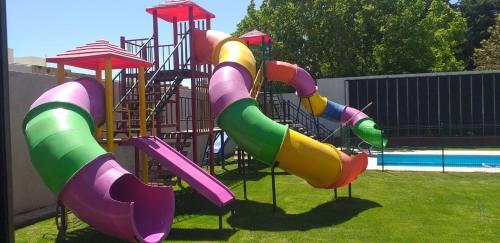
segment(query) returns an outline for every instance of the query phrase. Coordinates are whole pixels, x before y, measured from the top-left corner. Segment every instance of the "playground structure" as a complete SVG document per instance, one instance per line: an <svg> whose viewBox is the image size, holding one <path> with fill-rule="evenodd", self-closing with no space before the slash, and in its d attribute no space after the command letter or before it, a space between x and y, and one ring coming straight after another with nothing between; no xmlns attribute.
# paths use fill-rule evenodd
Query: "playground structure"
<svg viewBox="0 0 500 243"><path fill-rule="evenodd" d="M271 165L277 161L280 168L305 179L312 186L320 188L335 188L347 185L366 169L367 161L366 153L350 156L338 150L332 145L317 141L267 117L267 96L264 91L264 114L260 111L256 99L266 79L279 81L296 89L302 106L312 114L338 120L352 127L355 134L368 143L377 146L384 146L386 142L372 120L360 111L334 103L319 95L313 78L302 68L284 62L264 61L258 71L254 56L245 44L251 43L210 29L210 20L216 16L190 1L172 1L146 9L153 17L153 34L150 38L127 40L121 37L121 49L103 41L98 41L46 60L57 64L59 85L43 94L30 108L23 125L33 164L46 184L62 203L72 210L77 216L101 232L126 240L138 240L142 242L158 242L168 235L173 219L175 202L172 188L148 185L151 160L166 168L169 172L185 181L195 190L219 207L223 207L234 201L234 194L214 177L213 135L221 129L215 127L214 120L242 148L258 160ZM112 154L116 145L133 146L137 152L136 174L141 180L121 167ZM86 78L64 83L64 65L96 70L96 79ZM174 44L164 45L159 43L158 22L159 18L173 24ZM201 135L208 135L210 174L199 167L200 162L198 140ZM182 97L180 88L182 80L191 80L190 98ZM190 139L192 148L192 159L186 158L184 150ZM123 69L113 78L111 69ZM104 88L102 84L101 70L105 71ZM98 143L106 144L107 153ZM269 42L263 36L262 43Z"/></svg>

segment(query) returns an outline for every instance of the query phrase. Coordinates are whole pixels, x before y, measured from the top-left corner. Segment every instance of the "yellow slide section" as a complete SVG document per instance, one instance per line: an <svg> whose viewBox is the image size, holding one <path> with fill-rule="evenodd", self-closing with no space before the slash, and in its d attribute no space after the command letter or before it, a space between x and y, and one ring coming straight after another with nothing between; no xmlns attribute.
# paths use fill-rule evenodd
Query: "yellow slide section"
<svg viewBox="0 0 500 243"><path fill-rule="evenodd" d="M339 151L331 145L319 142L295 131L288 129L277 157L279 162L279 167L286 171L305 179L310 184L315 187L322 188L330 188L335 182L340 175L342 168Z"/></svg>

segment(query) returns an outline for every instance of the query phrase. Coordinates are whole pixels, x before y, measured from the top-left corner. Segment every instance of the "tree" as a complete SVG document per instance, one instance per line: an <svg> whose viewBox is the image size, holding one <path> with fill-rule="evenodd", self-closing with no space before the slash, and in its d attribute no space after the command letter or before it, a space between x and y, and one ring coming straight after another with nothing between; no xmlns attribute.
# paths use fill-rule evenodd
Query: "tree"
<svg viewBox="0 0 500 243"><path fill-rule="evenodd" d="M496 24L488 29L488 33L490 34L490 38L481 41L481 47L474 50L473 59L475 65L477 70L500 70L500 15L497 13L496 20Z"/></svg>
<svg viewBox="0 0 500 243"><path fill-rule="evenodd" d="M465 61L466 69L474 69L474 64L472 58L474 49L479 47L482 40L489 38L488 28L495 24L495 14L500 12L500 0L460 0L456 7L466 18L468 27L466 33L466 41L461 48L462 50L460 54L461 58Z"/></svg>
<svg viewBox="0 0 500 243"><path fill-rule="evenodd" d="M238 25L237 34L241 34L256 28L271 35L275 40L273 51L275 58L295 63L307 69L315 78L397 73L463 70L463 64L455 57L459 46L463 43L466 25L464 18L445 1L441 0L316 0L304 1L282 0L264 0L258 11L250 4L248 14Z"/></svg>

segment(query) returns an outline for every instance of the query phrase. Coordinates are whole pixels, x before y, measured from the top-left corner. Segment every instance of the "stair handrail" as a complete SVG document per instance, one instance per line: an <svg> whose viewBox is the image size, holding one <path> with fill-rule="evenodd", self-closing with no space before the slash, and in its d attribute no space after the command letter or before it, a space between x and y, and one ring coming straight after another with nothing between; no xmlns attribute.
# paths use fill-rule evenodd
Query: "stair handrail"
<svg viewBox="0 0 500 243"><path fill-rule="evenodd" d="M156 70L148 81L145 86L146 88L150 86L154 81L156 77L165 66L170 60L170 59L174 54L178 48L187 37L189 35L190 31L191 30L187 30L177 44L170 53L160 67ZM186 62L187 64L187 59Z"/></svg>
<svg viewBox="0 0 500 243"><path fill-rule="evenodd" d="M125 95L122 96L119 101L114 107L113 112L117 111L118 107L122 104L125 99L132 91L138 83L138 81L136 81L131 88L130 88L126 91ZM154 36L152 35L151 37L147 39L147 40L139 49L134 55L137 56L142 52L145 47L147 47L153 38ZM122 69L112 80L113 84L117 78L121 76L123 72L125 72L126 69ZM152 67L148 67L145 71L145 72L150 71L148 70Z"/></svg>
<svg viewBox="0 0 500 243"><path fill-rule="evenodd" d="M168 90L160 97L159 101L155 104L154 109L157 110L157 111L162 109L165 102L169 100L173 94L173 93L178 87L180 83L184 79L182 76L182 75L177 74L175 78L174 79L173 84L169 86ZM188 62L190 62L190 56L186 61L186 63L180 68L183 69L188 65ZM149 115L146 120L146 121L150 121L151 117L151 115Z"/></svg>
<svg viewBox="0 0 500 243"><path fill-rule="evenodd" d="M183 36L180 40L167 57L163 63L148 80L146 83L145 88L149 87L153 82L154 84L154 80L159 73L163 68L170 60L173 55L177 50L180 45L181 45L183 40L187 37L190 31L189 29ZM120 101L115 105L114 110L115 111L123 102L126 98L138 84L138 80L137 79L134 83L125 93L120 99ZM143 45L136 55L141 52L144 45ZM114 77L116 78L120 75L123 70ZM146 44L151 41L152 37L151 37ZM149 71L150 67L145 72ZM158 58L160 57L155 57Z"/></svg>
<svg viewBox="0 0 500 243"><path fill-rule="evenodd" d="M297 106L291 102L288 101L287 104L288 105L295 110L300 117L307 120L307 122L314 123L315 123L315 119L314 118L311 114L304 111ZM323 125L324 124L319 123L320 131L321 134L315 134L318 136L319 139L320 135L325 133L327 134L331 134L332 132L330 129ZM293 122L296 122L306 126L306 129L309 131L313 131L317 129L311 129L306 125L308 124L303 124L297 117L297 120L293 120Z"/></svg>

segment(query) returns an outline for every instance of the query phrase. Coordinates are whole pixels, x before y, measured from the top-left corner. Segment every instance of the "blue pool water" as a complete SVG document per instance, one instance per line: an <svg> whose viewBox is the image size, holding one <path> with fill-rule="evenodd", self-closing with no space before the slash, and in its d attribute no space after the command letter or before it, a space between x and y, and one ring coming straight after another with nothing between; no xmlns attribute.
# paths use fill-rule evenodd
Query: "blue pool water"
<svg viewBox="0 0 500 243"><path fill-rule="evenodd" d="M441 154L417 154L403 153L399 154L395 153L384 154L384 166L417 166L440 167L443 165L443 159ZM444 155L444 165L447 167L458 167L481 168L500 168L500 155ZM382 154L377 154L377 165L382 166Z"/></svg>

